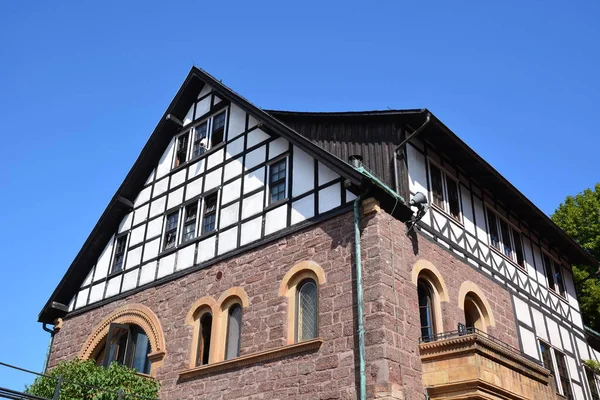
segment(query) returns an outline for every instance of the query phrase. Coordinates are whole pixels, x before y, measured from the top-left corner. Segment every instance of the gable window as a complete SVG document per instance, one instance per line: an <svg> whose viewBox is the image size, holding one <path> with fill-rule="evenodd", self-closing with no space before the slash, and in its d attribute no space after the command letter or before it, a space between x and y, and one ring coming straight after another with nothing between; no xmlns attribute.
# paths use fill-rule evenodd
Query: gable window
<svg viewBox="0 0 600 400"><path fill-rule="evenodd" d="M179 214L179 211L176 211L167 215L165 231L164 243L163 248L165 250L175 247L177 240L177 230Z"/></svg>
<svg viewBox="0 0 600 400"><path fill-rule="evenodd" d="M433 302L433 294L429 283L423 279L419 279L418 284L418 299L421 333L421 338L423 342L428 342L434 339L435 333L434 329Z"/></svg>
<svg viewBox="0 0 600 400"><path fill-rule="evenodd" d="M175 163L174 167L177 167L181 165L186 162L187 158L188 144L188 139L189 135L188 133L181 135L177 138L177 145L176 150Z"/></svg>
<svg viewBox="0 0 600 400"><path fill-rule="evenodd" d="M487 213L489 236L490 245L520 266L525 268L521 235L519 231L511 225L504 219L488 208Z"/></svg>
<svg viewBox="0 0 600 400"><path fill-rule="evenodd" d="M206 140L208 128L208 122L204 122L194 128L194 137L192 157L195 158L201 155L206 151L207 147L207 142Z"/></svg>
<svg viewBox="0 0 600 400"><path fill-rule="evenodd" d="M433 204L447 213L460 222L461 215L458 182L444 171L430 161L431 195Z"/></svg>
<svg viewBox="0 0 600 400"><path fill-rule="evenodd" d="M558 294L564 297L565 295L565 290L561 264L550 257L545 253L543 253L543 260L545 271L546 276L548 283L548 287L554 291Z"/></svg>
<svg viewBox="0 0 600 400"><path fill-rule="evenodd" d="M586 366L585 368L584 368L588 383L589 388L592 398L592 400L600 400L600 391L598 387L598 384L597 377L593 370Z"/></svg>
<svg viewBox="0 0 600 400"><path fill-rule="evenodd" d="M220 143L224 142L223 141L225 129L226 115L226 111L224 111L213 117L212 122L211 142L211 147L213 147Z"/></svg>
<svg viewBox="0 0 600 400"><path fill-rule="evenodd" d="M127 239L127 235L123 235L125 236L118 237L116 240L112 266L111 273L116 273L122 271L124 262L125 251Z"/></svg>
<svg viewBox="0 0 600 400"><path fill-rule="evenodd" d="M195 237L196 229L196 225L198 205L196 201L195 203L189 205L185 207L185 214L184 221L182 242L186 242L193 239Z"/></svg>
<svg viewBox="0 0 600 400"><path fill-rule="evenodd" d="M236 304L229 308L228 313L226 344L226 350L225 359L229 360L239 356L242 321L242 305Z"/></svg>
<svg viewBox="0 0 600 400"><path fill-rule="evenodd" d="M217 200L217 193L215 193L205 198L204 203L204 214L202 224L202 234L206 234L212 232L216 229L216 222Z"/></svg>
<svg viewBox="0 0 600 400"><path fill-rule="evenodd" d="M197 366L209 364L210 346L211 342L212 320L212 314L206 313L200 318L199 325L200 323L199 329L198 344L196 364Z"/></svg>
<svg viewBox="0 0 600 400"><path fill-rule="evenodd" d="M281 160L271 164L269 167L269 204L271 204L286 198L286 179L287 159L285 158Z"/></svg>
<svg viewBox="0 0 600 400"><path fill-rule="evenodd" d="M138 325L112 323L109 328L109 332L104 347L96 357L96 363L103 366L108 367L114 362L136 369L137 372L149 374L151 364L147 356L151 351L149 340L145 332Z"/></svg>
<svg viewBox="0 0 600 400"><path fill-rule="evenodd" d="M311 279L306 279L298 286L297 293L297 317L296 326L297 342L313 339L317 337L318 325L318 313L317 290L316 283Z"/></svg>

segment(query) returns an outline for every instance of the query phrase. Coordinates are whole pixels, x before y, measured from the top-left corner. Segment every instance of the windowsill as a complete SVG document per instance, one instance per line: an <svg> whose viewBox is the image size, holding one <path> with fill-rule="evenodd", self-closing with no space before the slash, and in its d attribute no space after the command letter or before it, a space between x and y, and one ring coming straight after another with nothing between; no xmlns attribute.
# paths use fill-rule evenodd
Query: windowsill
<svg viewBox="0 0 600 400"><path fill-rule="evenodd" d="M568 303L568 301L565 295L562 295L554 289L549 287L547 287L549 292L555 295L556 296L560 299Z"/></svg>
<svg viewBox="0 0 600 400"><path fill-rule="evenodd" d="M453 222L459 225L464 228L464 223L459 219L453 216L437 205L433 203L431 203L431 207ZM462 213L461 216L462 218Z"/></svg>
<svg viewBox="0 0 600 400"><path fill-rule="evenodd" d="M190 158L190 159L177 166L175 166L171 169L171 173L175 173L180 171L193 164L207 157L221 149L225 147L225 142L222 142L210 148L200 155L194 158Z"/></svg>
<svg viewBox="0 0 600 400"><path fill-rule="evenodd" d="M511 264L519 269L526 274L528 274L528 272L525 267L522 266L517 263L513 260L508 257L495 247L494 246L490 244L489 247L490 249L505 260L511 263Z"/></svg>
<svg viewBox="0 0 600 400"><path fill-rule="evenodd" d="M266 212L278 207L279 206L284 204L288 201L288 197L285 198L280 200L279 200L273 203L271 203L264 208L265 213Z"/></svg>
<svg viewBox="0 0 600 400"><path fill-rule="evenodd" d="M244 355L234 359L222 361L215 363L187 369L179 372L179 379L189 379L212 373L220 372L249 365L267 361L303 352L313 351L319 349L323 342L323 338L317 338L311 340L284 346L255 353Z"/></svg>

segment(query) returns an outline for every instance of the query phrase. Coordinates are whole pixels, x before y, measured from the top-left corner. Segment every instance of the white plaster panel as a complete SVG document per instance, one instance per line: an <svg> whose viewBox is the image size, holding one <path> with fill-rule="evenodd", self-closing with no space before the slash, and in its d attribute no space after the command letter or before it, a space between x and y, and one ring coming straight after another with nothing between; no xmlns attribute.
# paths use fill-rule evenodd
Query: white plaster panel
<svg viewBox="0 0 600 400"><path fill-rule="evenodd" d="M192 104L183 120L183 124L184 126L189 124L189 123L193 122L194 116L194 104Z"/></svg>
<svg viewBox="0 0 600 400"><path fill-rule="evenodd" d="M219 168L214 171L206 175L205 180L205 185L204 190L207 191L212 189L216 187L221 184L221 180L222 168Z"/></svg>
<svg viewBox="0 0 600 400"><path fill-rule="evenodd" d="M269 146L269 159L272 159L289 150L289 143L285 138L281 137L280 137L270 143Z"/></svg>
<svg viewBox="0 0 600 400"><path fill-rule="evenodd" d="M271 234L284 228L287 226L287 203L270 211L266 214L265 221L265 235Z"/></svg>
<svg viewBox="0 0 600 400"><path fill-rule="evenodd" d="M525 260L525 264L528 274L532 279L537 281L538 277L535 268L533 264L533 254L531 248L531 243L528 237L522 236L524 255Z"/></svg>
<svg viewBox="0 0 600 400"><path fill-rule="evenodd" d="M527 303L518 297L513 294L514 305L517 319L531 327L533 326L532 324L529 307Z"/></svg>
<svg viewBox="0 0 600 400"><path fill-rule="evenodd" d="M560 333L562 340L563 345L565 350L567 350L571 352L573 352L573 348L569 332L563 327L559 326Z"/></svg>
<svg viewBox="0 0 600 400"><path fill-rule="evenodd" d="M86 286L90 284L92 281L94 269L92 267L88 273L82 285L82 286Z"/></svg>
<svg viewBox="0 0 600 400"><path fill-rule="evenodd" d="M199 263L213 258L215 254L215 244L216 236L212 236L198 243L198 247L197 262Z"/></svg>
<svg viewBox="0 0 600 400"><path fill-rule="evenodd" d="M318 165L318 183L319 185L323 185L339 177L339 175L331 170L331 169L319 162Z"/></svg>
<svg viewBox="0 0 600 400"><path fill-rule="evenodd" d="M262 218L263 217L259 217L244 223L241 226L241 232L240 245L243 245L252 242L261 238Z"/></svg>
<svg viewBox="0 0 600 400"><path fill-rule="evenodd" d="M239 198L241 190L241 178L240 178L222 187L222 203L225 204L230 202L238 198Z"/></svg>
<svg viewBox="0 0 600 400"><path fill-rule="evenodd" d="M473 208L471 200L471 195L469 190L465 187L461 185L460 191L462 207L463 221L466 231L472 234L472 235L476 235L475 228L474 218L473 213Z"/></svg>
<svg viewBox="0 0 600 400"><path fill-rule="evenodd" d="M313 189L314 185L314 159L294 145L293 152L293 167L292 172L293 176L292 189L292 196L297 196Z"/></svg>
<svg viewBox="0 0 600 400"><path fill-rule="evenodd" d="M145 184L146 185L147 185L154 181L155 173L155 169L153 169L146 181Z"/></svg>
<svg viewBox="0 0 600 400"><path fill-rule="evenodd" d="M148 227L147 232L146 234L147 238L153 238L160 235L162 231L163 223L163 218L158 217L152 220L148 223Z"/></svg>
<svg viewBox="0 0 600 400"><path fill-rule="evenodd" d="M237 247L237 234L238 230L237 226L233 228L225 231L224 231L219 234L218 249L218 254L223 254Z"/></svg>
<svg viewBox="0 0 600 400"><path fill-rule="evenodd" d="M169 193L168 198L167 205L167 209L171 209L179 205L183 202L183 188L179 188L173 192Z"/></svg>
<svg viewBox="0 0 600 400"><path fill-rule="evenodd" d="M571 319L573 323L581 329L584 329L583 322L580 313L574 310L571 310Z"/></svg>
<svg viewBox="0 0 600 400"><path fill-rule="evenodd" d="M151 218L164 213L165 209L166 201L167 197L163 196L153 201L150 205L150 212L149 217Z"/></svg>
<svg viewBox="0 0 600 400"><path fill-rule="evenodd" d="M137 280L139 272L139 269L136 269L136 270L128 272L123 276L122 292L135 288L137 284Z"/></svg>
<svg viewBox="0 0 600 400"><path fill-rule="evenodd" d="M177 265L175 269L180 270L188 268L194 265L194 259L196 247L195 244L185 247L177 252Z"/></svg>
<svg viewBox="0 0 600 400"><path fill-rule="evenodd" d="M160 242L160 238L158 238L146 243L144 246L144 250L143 261L146 261L157 256L158 254Z"/></svg>
<svg viewBox="0 0 600 400"><path fill-rule="evenodd" d="M484 207L482 202L479 198L473 197L473 203L475 214L476 228L476 232L478 239L484 243L488 243L486 224L485 214Z"/></svg>
<svg viewBox="0 0 600 400"><path fill-rule="evenodd" d="M141 260L142 246L140 246L132 250L127 253L127 257L125 265L125 269L129 269L136 266L140 264Z"/></svg>
<svg viewBox="0 0 600 400"><path fill-rule="evenodd" d="M575 400L585 400L585 396L584 396L582 387L576 383L573 383L572 387Z"/></svg>
<svg viewBox="0 0 600 400"><path fill-rule="evenodd" d="M114 238L114 234L105 247L98 259L95 270L94 281L104 278L107 276L112 254L112 250Z"/></svg>
<svg viewBox="0 0 600 400"><path fill-rule="evenodd" d="M75 306L75 296L73 296L73 297L69 303L68 310L69 308L69 312L73 311Z"/></svg>
<svg viewBox="0 0 600 400"><path fill-rule="evenodd" d="M156 182L155 181L152 197L155 198L166 192L168 188L168 178L165 178Z"/></svg>
<svg viewBox="0 0 600 400"><path fill-rule="evenodd" d="M172 138L167 148L161 157L158 166L156 170L156 179L160 179L164 176L170 171L173 157L175 138Z"/></svg>
<svg viewBox="0 0 600 400"><path fill-rule="evenodd" d="M175 260L176 254L174 253L160 259L159 262L158 268L157 279L159 279L172 273L173 273L175 265Z"/></svg>
<svg viewBox="0 0 600 400"><path fill-rule="evenodd" d="M261 168L249 173L244 176L244 194L248 193L252 191L260 188L264 186L265 167L261 167Z"/></svg>
<svg viewBox="0 0 600 400"><path fill-rule="evenodd" d="M197 176L203 172L205 163L205 158L203 158L188 168L188 179L190 179Z"/></svg>
<svg viewBox="0 0 600 400"><path fill-rule="evenodd" d="M142 204L145 203L150 200L150 197L152 188L153 187L149 186L140 191L134 202L134 207L137 207Z"/></svg>
<svg viewBox="0 0 600 400"><path fill-rule="evenodd" d="M221 209L219 225L220 228L226 227L238 221L239 209L239 202L236 203Z"/></svg>
<svg viewBox="0 0 600 400"><path fill-rule="evenodd" d="M139 208L134 211L134 215L133 224L136 225L146 220L148 216L148 211L149 209L148 204L145 205Z"/></svg>
<svg viewBox="0 0 600 400"><path fill-rule="evenodd" d="M301 222L314 216L314 195L312 194L292 203L291 220L291 224L295 224Z"/></svg>
<svg viewBox="0 0 600 400"><path fill-rule="evenodd" d="M537 348L538 348L537 342L535 334L531 331L523 327L519 327L520 335L524 352L528 355L536 359L539 359Z"/></svg>
<svg viewBox="0 0 600 400"><path fill-rule="evenodd" d="M89 288L85 288L87 289L80 290L77 296L77 300L75 306L76 310L78 308L84 307L87 303L87 299L89 294Z"/></svg>
<svg viewBox="0 0 600 400"><path fill-rule="evenodd" d="M579 381L579 377L578 373L576 360L572 357L568 355L566 355L567 363L569 371L570 376L572 380Z"/></svg>
<svg viewBox="0 0 600 400"><path fill-rule="evenodd" d="M228 137L232 138L240 134L245 131L246 117L246 113L240 108L236 104L231 104L230 111L230 116L228 132Z"/></svg>
<svg viewBox="0 0 600 400"><path fill-rule="evenodd" d="M202 192L202 182L203 182L202 178L199 178L186 185L186 193L185 197L186 201L191 199L196 196L200 195Z"/></svg>
<svg viewBox="0 0 600 400"><path fill-rule="evenodd" d="M171 176L170 184L170 188L173 188L178 186L184 183L186 179L186 173L187 171L185 169L178 172Z"/></svg>
<svg viewBox="0 0 600 400"><path fill-rule="evenodd" d="M410 142L406 147L409 181L409 189L412 194L420 192L426 195L428 194L425 156L416 150Z"/></svg>
<svg viewBox="0 0 600 400"><path fill-rule="evenodd" d="M214 95L213 98L213 104L215 105L221 102L222 101L218 96Z"/></svg>
<svg viewBox="0 0 600 400"><path fill-rule="evenodd" d="M319 213L323 213L333 209L341 205L341 187L339 182L335 184L330 186L319 191L319 205L318 209Z"/></svg>
<svg viewBox="0 0 600 400"><path fill-rule="evenodd" d="M242 218L244 219L248 217L256 214L262 211L263 205L264 192L259 192L247 198L244 198L242 204Z"/></svg>
<svg viewBox="0 0 600 400"><path fill-rule="evenodd" d="M154 281L155 278L157 262L155 261L152 262L142 266L140 270L140 274L139 283L140 286L148 283Z"/></svg>
<svg viewBox="0 0 600 400"><path fill-rule="evenodd" d="M131 231L131 235L129 245L130 247L140 243L144 240L144 236L146 225L142 225L138 227L137 227Z"/></svg>
<svg viewBox="0 0 600 400"><path fill-rule="evenodd" d="M121 285L122 275L117 275L117 276L108 280L105 294L105 298L108 298L113 296L119 294L120 288Z"/></svg>
<svg viewBox="0 0 600 400"><path fill-rule="evenodd" d="M533 245L533 253L536 271L537 273L537 281L541 283L542 283L546 288L548 284L546 279L545 272L542 259L540 247L534 244Z"/></svg>
<svg viewBox="0 0 600 400"><path fill-rule="evenodd" d="M237 176L241 175L243 167L241 160L241 157L237 159L232 161L226 164L224 168L224 172L223 181L227 181Z"/></svg>
<svg viewBox="0 0 600 400"><path fill-rule="evenodd" d="M220 149L208 156L207 166L207 170L218 165L222 163L223 161L224 153L224 149Z"/></svg>
<svg viewBox="0 0 600 400"><path fill-rule="evenodd" d="M199 98L198 99L203 97L210 93L211 93L212 89L208 84L204 84L204 85L201 90L197 98Z"/></svg>
<svg viewBox="0 0 600 400"><path fill-rule="evenodd" d="M103 299L106 282L102 282L91 287L91 290L89 296L89 304L94 303Z"/></svg>
<svg viewBox="0 0 600 400"><path fill-rule="evenodd" d="M250 129L257 125L258 125L258 120L251 115L249 115L249 118L248 129Z"/></svg>
<svg viewBox="0 0 600 400"><path fill-rule="evenodd" d="M195 119L196 119L200 118L206 114L210 111L211 103L211 97L209 96L197 103L195 113Z"/></svg>
<svg viewBox="0 0 600 400"><path fill-rule="evenodd" d="M245 170L250 169L266 161L266 146L264 145L246 154L245 163Z"/></svg>
<svg viewBox="0 0 600 400"><path fill-rule="evenodd" d="M269 135L260 129L256 129L247 133L247 148L250 148L269 139L270 137Z"/></svg>
<svg viewBox="0 0 600 400"><path fill-rule="evenodd" d="M545 323L543 315L540 311L537 310L532 308L531 310L533 317L535 328L536 335L547 341L548 341L548 337Z"/></svg>
<svg viewBox="0 0 600 400"><path fill-rule="evenodd" d="M347 190L346 191L346 201L349 202L353 201L358 197L355 194Z"/></svg>
<svg viewBox="0 0 600 400"><path fill-rule="evenodd" d="M566 271L563 267L563 277L567 294L568 303L577 309L579 309L579 304L578 304L576 292L574 284L571 273Z"/></svg>
<svg viewBox="0 0 600 400"><path fill-rule="evenodd" d="M226 154L225 159L229 159L242 152L244 147L244 137L241 137L227 144L226 150Z"/></svg>
<svg viewBox="0 0 600 400"><path fill-rule="evenodd" d="M582 340L581 339L576 337L575 340L576 345L578 350L579 350L579 356L583 359L590 359L590 355L587 343L586 343Z"/></svg>
<svg viewBox="0 0 600 400"><path fill-rule="evenodd" d="M133 212L130 212L124 217L119 226L118 233L122 233L131 228L133 219Z"/></svg>
<svg viewBox="0 0 600 400"><path fill-rule="evenodd" d="M549 338L550 343L558 348L562 350L562 345L557 323L551 319L546 317L546 323L548 328Z"/></svg>

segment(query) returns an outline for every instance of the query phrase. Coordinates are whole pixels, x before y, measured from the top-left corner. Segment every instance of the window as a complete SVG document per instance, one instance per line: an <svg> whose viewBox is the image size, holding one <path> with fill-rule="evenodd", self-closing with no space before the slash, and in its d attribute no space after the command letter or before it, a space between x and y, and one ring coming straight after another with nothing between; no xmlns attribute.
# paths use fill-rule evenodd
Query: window
<svg viewBox="0 0 600 400"><path fill-rule="evenodd" d="M457 220L461 218L458 182L449 176L446 172L442 170L436 165L430 162L431 191L432 193L432 203L449 214Z"/></svg>
<svg viewBox="0 0 600 400"><path fill-rule="evenodd" d="M313 339L317 337L318 325L317 287L315 282L311 279L307 279L298 286L297 293L297 311L296 315L297 319L296 324L296 341L301 342L307 340Z"/></svg>
<svg viewBox="0 0 600 400"><path fill-rule="evenodd" d="M571 388L570 381L567 369L566 360L564 354L554 349L554 352L556 360L558 376L563 395L569 400L573 400L573 394Z"/></svg>
<svg viewBox="0 0 600 400"><path fill-rule="evenodd" d="M207 136L208 122L204 122L194 128L194 137L192 157L195 158L201 155L206 151L207 145L206 138Z"/></svg>
<svg viewBox="0 0 600 400"><path fill-rule="evenodd" d="M286 167L287 159L283 159L274 163L269 166L269 204L271 204L286 198Z"/></svg>
<svg viewBox="0 0 600 400"><path fill-rule="evenodd" d="M212 148L218 144L223 142L224 134L225 130L226 114L225 110L212 118L212 126L211 139L210 143Z"/></svg>
<svg viewBox="0 0 600 400"><path fill-rule="evenodd" d="M419 279L418 284L418 294L419 310L421 330L421 337L422 341L427 342L434 340L435 335L433 317L433 299L432 290L430 284L423 279Z"/></svg>
<svg viewBox="0 0 600 400"><path fill-rule="evenodd" d="M183 230L183 235L182 242L186 242L193 239L195 237L196 229L197 210L198 208L197 202L185 207L185 216Z"/></svg>
<svg viewBox="0 0 600 400"><path fill-rule="evenodd" d="M593 370L587 367L584 368L588 382L589 389L592 396L592 400L600 400L600 392L598 388L598 384L596 375Z"/></svg>
<svg viewBox="0 0 600 400"><path fill-rule="evenodd" d="M213 231L216 229L216 222L217 200L217 195L216 193L205 198L204 203L204 213L202 227L202 235Z"/></svg>
<svg viewBox="0 0 600 400"><path fill-rule="evenodd" d="M488 227L489 231L490 245L494 247L508 258L524 268L525 267L524 260L522 241L520 232L517 230L504 219L488 208L487 213Z"/></svg>
<svg viewBox="0 0 600 400"><path fill-rule="evenodd" d="M561 264L557 262L545 253L543 253L543 261L545 269L546 277L548 281L548 287L557 293L564 297L565 295L565 290Z"/></svg>
<svg viewBox="0 0 600 400"><path fill-rule="evenodd" d="M127 238L127 234L116 239L115 249L114 253L112 266L111 273L116 273L122 271L123 267Z"/></svg>
<svg viewBox="0 0 600 400"><path fill-rule="evenodd" d="M466 295L464 303L465 323L466 327L472 331L474 331L473 327L478 330L485 330L485 325L478 305L476 299L469 295Z"/></svg>
<svg viewBox="0 0 600 400"><path fill-rule="evenodd" d="M545 368L549 370L550 370L553 375L555 374L554 370L554 366L552 361L551 350L550 346L545 343L541 341L539 342L541 357L542 355L542 360Z"/></svg>
<svg viewBox="0 0 600 400"><path fill-rule="evenodd" d="M229 307L228 314L226 346L226 350L225 359L228 360L239 357L242 321L242 307L238 304Z"/></svg>
<svg viewBox="0 0 600 400"><path fill-rule="evenodd" d="M96 361L99 364L107 367L113 362L133 368L142 373L149 374L151 364L147 356L151 351L150 345L148 337L142 329L136 325L129 325L113 323L109 326L109 331L104 348L97 356Z"/></svg>
<svg viewBox="0 0 600 400"><path fill-rule="evenodd" d="M188 138L189 134L188 133L181 135L177 138L176 156L175 159L175 163L174 167L177 167L181 165L186 162L187 158L188 144Z"/></svg>
<svg viewBox="0 0 600 400"><path fill-rule="evenodd" d="M176 243L177 235L177 228L178 224L179 210L168 215L167 216L165 231L165 235L163 249L166 250L175 247Z"/></svg>
<svg viewBox="0 0 600 400"><path fill-rule="evenodd" d="M199 323L200 325L199 329L198 346L197 353L196 366L205 365L209 363L210 347L211 342L212 320L212 316L210 313L206 313L201 317Z"/></svg>

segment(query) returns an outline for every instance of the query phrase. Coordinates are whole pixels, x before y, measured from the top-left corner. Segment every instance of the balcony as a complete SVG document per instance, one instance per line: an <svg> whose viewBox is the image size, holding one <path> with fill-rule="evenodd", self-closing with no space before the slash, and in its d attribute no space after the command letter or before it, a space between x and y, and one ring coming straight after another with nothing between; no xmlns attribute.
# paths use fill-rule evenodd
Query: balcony
<svg viewBox="0 0 600 400"><path fill-rule="evenodd" d="M466 399L484 400L501 399L559 399L550 371L546 369L537 361L523 354L517 349L475 328L462 329L422 339L419 346L423 371L422 377L429 399L459 400Z"/></svg>

